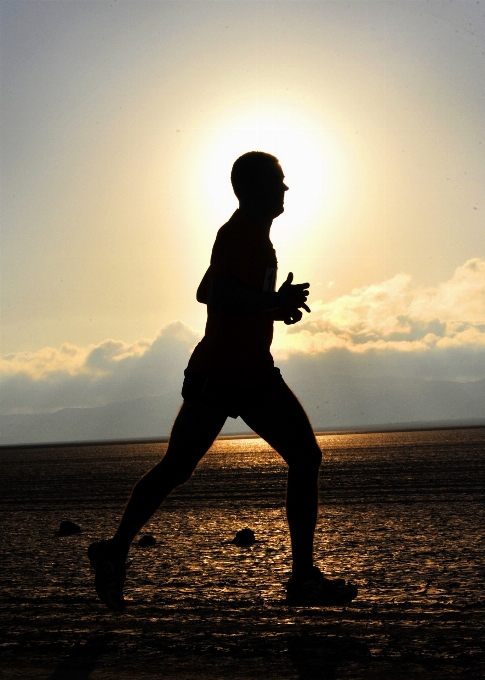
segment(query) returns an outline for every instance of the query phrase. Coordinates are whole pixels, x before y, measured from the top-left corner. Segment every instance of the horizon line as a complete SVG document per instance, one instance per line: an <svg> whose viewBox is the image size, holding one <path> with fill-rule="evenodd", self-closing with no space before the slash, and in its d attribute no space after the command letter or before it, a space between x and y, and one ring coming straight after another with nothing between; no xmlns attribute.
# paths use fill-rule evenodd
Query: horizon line
<svg viewBox="0 0 485 680"><path fill-rule="evenodd" d="M359 427L344 426L330 430L314 429L315 436L339 434L369 434L407 432L470 429L485 429L485 419L472 419L455 422L451 421L437 421L377 424ZM160 437L84 440L57 442L40 442L9 444L0 444L0 452L16 449L47 448L80 447L138 444L161 443L168 443L170 436L160 436ZM218 436L215 441L222 440L260 438L255 432L241 432Z"/></svg>

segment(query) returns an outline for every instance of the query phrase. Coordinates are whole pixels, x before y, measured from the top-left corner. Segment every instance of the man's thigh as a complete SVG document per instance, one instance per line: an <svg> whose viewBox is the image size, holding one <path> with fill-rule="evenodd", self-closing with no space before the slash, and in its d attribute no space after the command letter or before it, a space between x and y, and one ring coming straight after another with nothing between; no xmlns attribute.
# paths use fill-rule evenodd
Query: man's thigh
<svg viewBox="0 0 485 680"><path fill-rule="evenodd" d="M285 382L281 382L263 400L259 400L253 405L249 404L241 410L241 418L260 436L264 439L290 464L296 459L301 460L301 455L319 458L320 453L310 421L300 402Z"/></svg>
<svg viewBox="0 0 485 680"><path fill-rule="evenodd" d="M185 400L182 405L173 425L166 454L163 460L167 463L171 462L195 467L211 446L222 428L226 419L225 414L201 401L195 400Z"/></svg>

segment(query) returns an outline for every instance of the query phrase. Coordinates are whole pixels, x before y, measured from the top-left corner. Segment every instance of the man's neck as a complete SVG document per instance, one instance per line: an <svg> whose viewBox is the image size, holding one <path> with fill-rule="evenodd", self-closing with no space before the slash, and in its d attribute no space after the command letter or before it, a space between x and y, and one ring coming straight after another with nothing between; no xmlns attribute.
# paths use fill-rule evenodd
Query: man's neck
<svg viewBox="0 0 485 680"><path fill-rule="evenodd" d="M258 211L253 209L249 206L243 206L240 204L239 208L239 212L247 219L264 233L269 236L269 233L272 225L273 219L265 215L263 215Z"/></svg>

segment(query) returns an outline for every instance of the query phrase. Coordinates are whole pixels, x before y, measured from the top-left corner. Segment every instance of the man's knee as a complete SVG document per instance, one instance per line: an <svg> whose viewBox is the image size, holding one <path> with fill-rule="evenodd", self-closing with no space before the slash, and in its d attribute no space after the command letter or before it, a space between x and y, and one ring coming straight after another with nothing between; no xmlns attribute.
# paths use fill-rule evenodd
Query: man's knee
<svg viewBox="0 0 485 680"><path fill-rule="evenodd" d="M315 443L315 445L311 450L308 457L308 464L311 469L318 473L320 467L322 462L322 453L319 447Z"/></svg>
<svg viewBox="0 0 485 680"><path fill-rule="evenodd" d="M165 458L157 464L153 470L155 472L153 482L156 484L160 484L164 486L169 486L173 488L184 484L191 478L196 466L185 461L169 459Z"/></svg>
<svg viewBox="0 0 485 680"><path fill-rule="evenodd" d="M183 485L190 479L195 469L191 468L182 467L180 468L175 468L170 474L170 480L174 487Z"/></svg>
<svg viewBox="0 0 485 680"><path fill-rule="evenodd" d="M289 468L293 471L298 472L301 474L317 474L322 461L322 454L320 449L315 442L315 445L311 445L300 451L289 460Z"/></svg>

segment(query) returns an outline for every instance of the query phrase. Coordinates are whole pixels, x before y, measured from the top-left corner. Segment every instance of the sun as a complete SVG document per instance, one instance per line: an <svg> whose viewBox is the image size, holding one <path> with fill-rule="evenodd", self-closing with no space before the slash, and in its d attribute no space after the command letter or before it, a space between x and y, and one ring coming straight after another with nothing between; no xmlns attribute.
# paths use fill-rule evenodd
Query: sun
<svg viewBox="0 0 485 680"><path fill-rule="evenodd" d="M204 129L197 152L196 172L199 189L198 211L200 216L200 199L204 204L204 213L214 225L222 225L237 207L237 201L232 191L229 178L232 164L240 155L253 150L264 151L277 157L281 164L289 190L285 197L285 213L279 218L272 230L272 238L277 240L279 246L290 247L295 239L300 240L303 232L322 224L336 194L337 185L341 180L337 145L322 123L301 112L282 107L258 107L237 113L227 113L210 127Z"/></svg>

